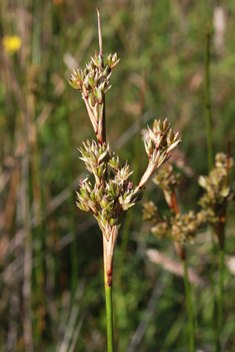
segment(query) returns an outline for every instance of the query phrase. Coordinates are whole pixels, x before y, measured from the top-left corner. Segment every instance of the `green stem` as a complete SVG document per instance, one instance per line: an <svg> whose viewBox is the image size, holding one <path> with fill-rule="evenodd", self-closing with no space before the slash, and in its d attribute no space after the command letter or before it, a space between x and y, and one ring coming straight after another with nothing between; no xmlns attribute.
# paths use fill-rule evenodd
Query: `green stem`
<svg viewBox="0 0 235 352"><path fill-rule="evenodd" d="M205 97L206 117L207 139L207 143L208 165L208 172L212 171L213 165L213 154L212 137L211 114L211 109L210 86L210 28L209 23L207 23L206 36L206 46L205 69ZM220 348L219 347L219 341L218 328L219 330L218 322L219 316L217 313L219 308L217 303L220 301L216 301L215 286L214 279L213 281L213 276L215 268L215 255L216 251L215 242L212 237L211 264L212 262L211 269L211 284L213 293L212 294L214 305L212 321L212 325L214 329L215 335L215 352L219 352Z"/></svg>
<svg viewBox="0 0 235 352"><path fill-rule="evenodd" d="M190 352L195 352L195 335L194 320L192 302L191 295L188 277L187 266L185 259L183 262L184 270L184 280L186 297L187 307L189 322L189 336L190 348Z"/></svg>
<svg viewBox="0 0 235 352"><path fill-rule="evenodd" d="M206 47L205 68L205 97L206 117L207 138L207 144L208 164L208 170L211 171L213 167L213 156L212 137L211 116L211 109L210 88L210 69L209 71L210 65L210 32L209 23L207 24L206 37Z"/></svg>
<svg viewBox="0 0 235 352"><path fill-rule="evenodd" d="M113 352L114 350L113 330L113 315L112 296L112 284L110 287L105 281L105 287L106 305L106 311L107 329L107 351L109 352Z"/></svg>
<svg viewBox="0 0 235 352"><path fill-rule="evenodd" d="M214 338L215 348L215 352L218 352L218 346L217 339L218 341L217 328L217 320L216 320L218 315L217 313L218 309L216 293L215 286L214 274L216 269L215 258L217 250L216 247L215 241L213 235L213 230L209 225L209 228L211 235L212 246L211 251L211 256L210 275L210 283L212 290L211 294L212 296L213 303L212 318L212 325L211 325L214 332Z"/></svg>
<svg viewBox="0 0 235 352"><path fill-rule="evenodd" d="M223 323L223 285L224 267L224 251L225 250L221 249L219 251L219 286L218 305L218 332L217 337L218 335L218 341L220 340ZM218 343L219 347L219 351L221 350L220 343Z"/></svg>

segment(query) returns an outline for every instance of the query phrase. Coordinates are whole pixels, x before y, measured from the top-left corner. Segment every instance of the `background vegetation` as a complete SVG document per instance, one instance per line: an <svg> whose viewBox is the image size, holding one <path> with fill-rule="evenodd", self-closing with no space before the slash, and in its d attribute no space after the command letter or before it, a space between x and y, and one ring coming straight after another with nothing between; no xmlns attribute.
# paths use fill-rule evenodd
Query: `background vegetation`
<svg viewBox="0 0 235 352"><path fill-rule="evenodd" d="M112 88L106 97L108 138L112 150L117 150L124 163L127 158L134 169L137 144L140 153L138 157L139 175L145 169L147 162L143 144L137 143L139 122L143 128L155 118L168 118L174 130L181 131L183 138L179 153L172 158L182 172L179 196L181 212L198 209L197 201L202 191L197 183L199 174L207 174L204 79L206 22L210 21L211 35L211 96L214 152L221 151L226 153L228 139L235 135L234 113L235 109L235 1L216 1L190 0L177 1L129 0L114 1L34 0L2 0L0 4L0 33L1 37L0 76L0 263L0 351L86 351L97 352L106 350L106 334L101 233L92 217L76 209L74 190L78 188L79 179L85 176L77 149L83 140L94 138L87 112L79 93L71 88L67 82L73 67L83 67L98 48L96 6L100 6L104 53L116 52L121 59L111 78ZM115 345L117 351L188 351L188 331L183 279L164 268L170 257L178 262L172 243L167 240L160 241L151 234L148 226L141 221L142 206L140 202L130 220L130 231L126 251L123 231L129 224L120 229L114 260ZM194 243L187 246L189 264L203 280L192 284L192 291L197 319L197 344L201 351L213 351L214 328L213 323L213 304L214 290L208 282L217 278L217 256L213 256L210 231L198 235ZM235 223L235 209L232 205L227 214L224 310L224 324L222 332L223 351L233 351L235 347L235 311L234 290L235 240L233 234ZM163 213L167 208L161 191L150 181L144 198L154 200ZM159 265L152 263L146 253L149 248L157 249L165 255ZM143 109L141 105L143 78L146 74L146 86Z"/></svg>

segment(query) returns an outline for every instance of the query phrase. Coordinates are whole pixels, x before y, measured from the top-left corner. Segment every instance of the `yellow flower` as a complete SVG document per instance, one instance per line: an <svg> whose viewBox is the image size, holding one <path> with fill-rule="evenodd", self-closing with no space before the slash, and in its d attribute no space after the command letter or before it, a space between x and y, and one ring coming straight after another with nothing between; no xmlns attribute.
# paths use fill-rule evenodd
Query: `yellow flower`
<svg viewBox="0 0 235 352"><path fill-rule="evenodd" d="M18 36L7 36L7 35L3 37L2 42L4 48L7 52L12 53L13 53L19 50L22 44L21 38Z"/></svg>

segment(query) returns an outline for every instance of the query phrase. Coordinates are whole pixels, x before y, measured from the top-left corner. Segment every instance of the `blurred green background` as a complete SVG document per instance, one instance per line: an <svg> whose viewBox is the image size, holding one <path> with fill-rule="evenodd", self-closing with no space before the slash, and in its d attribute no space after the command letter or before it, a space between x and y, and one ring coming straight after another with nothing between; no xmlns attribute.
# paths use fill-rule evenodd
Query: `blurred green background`
<svg viewBox="0 0 235 352"><path fill-rule="evenodd" d="M235 135L234 117L235 113L235 1L173 0L157 1L149 0L91 1L57 0L0 0L0 189L0 266L0 351L54 351L63 352L82 351L97 352L106 350L106 330L102 259L102 235L93 218L75 207L75 193L80 179L87 175L77 149L85 139L95 138L85 107L79 92L72 89L67 82L73 68L83 68L98 47L96 6L100 6L104 53L117 53L121 60L111 76L112 88L106 97L107 134L111 149L117 151L123 163L128 159L132 169L138 156L138 173L134 178L139 179L148 163L143 143L139 143L140 129L152 124L154 118L168 118L173 129L181 132L183 142L172 158L182 173L181 184L178 194L181 211L198 210L197 201L202 192L197 183L198 175L207 173L205 106L205 41L206 25L209 20L211 36L211 99L214 153L221 151L226 153L228 140ZM114 258L114 318L116 351L141 352L188 351L188 331L183 279L164 268L164 262L158 264L152 263L146 253L149 248L157 249L165 255L165 261L172 257L178 263L172 243L167 240L160 241L151 234L148 226L141 221L142 206L139 202L131 216L120 230ZM195 311L197 315L197 339L198 351L213 351L214 328L213 323L213 288L205 283L212 277L216 278L217 257L211 255L211 234L207 232L198 235L194 243L187 246L189 264L204 281L192 283ZM224 310L224 325L222 333L223 351L235 351L235 311L234 290L235 242L233 234L235 209L231 205L227 218L227 229ZM164 213L167 208L160 190L150 180L145 195L146 200L152 199ZM123 228L129 236L126 249ZM145 94L141 93L145 76L146 80Z"/></svg>

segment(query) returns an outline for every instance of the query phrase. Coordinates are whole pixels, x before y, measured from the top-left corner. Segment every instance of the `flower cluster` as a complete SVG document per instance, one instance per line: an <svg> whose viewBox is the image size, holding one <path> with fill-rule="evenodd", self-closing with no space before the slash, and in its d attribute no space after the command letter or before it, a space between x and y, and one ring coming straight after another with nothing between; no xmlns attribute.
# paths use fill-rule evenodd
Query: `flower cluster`
<svg viewBox="0 0 235 352"><path fill-rule="evenodd" d="M104 113L104 105L105 107L104 97L107 92L111 87L109 84L110 77L111 77L113 68L116 66L120 59L117 59L117 54L111 55L107 56L106 63L104 64L103 56L99 55L96 52L94 57L91 57L91 61L87 64L84 70L74 69L70 79L69 84L75 89L80 90L83 98L94 130L99 142L103 142L105 140L104 121L105 118Z"/></svg>
<svg viewBox="0 0 235 352"><path fill-rule="evenodd" d="M81 210L91 212L96 218L103 233L108 241L109 239L112 227L118 225L118 219L120 214L135 205L135 203L141 199L144 191L139 189L138 187L133 188L133 184L128 180L132 173L129 169L129 165L127 163L120 167L119 164L119 157L114 153L110 154L106 144L98 144L93 140L91 144L88 140L80 150L82 155L81 159L84 161L89 172L93 174L95 178L95 182L94 187L87 178L80 182L80 188L77 193L77 205Z"/></svg>
<svg viewBox="0 0 235 352"><path fill-rule="evenodd" d="M95 55L83 70L74 69L69 83L74 88L80 90L83 98L93 127L98 141L86 142L79 150L81 154L80 159L84 161L87 170L93 175L95 180L94 185L87 178L80 181L80 188L77 193L77 206L84 211L91 212L97 220L103 234L104 257L105 269L108 285L111 285L112 277L112 269L113 253L119 225L118 221L120 214L134 206L142 197L145 190L144 185L155 170L167 160L170 151L174 149L180 142L179 133L173 133L166 118L163 122L155 120L153 126L153 130L149 129L149 135L145 142L145 148L149 159L149 163L146 171L137 186L133 188L133 184L128 180L132 173L127 162L122 166L119 165L119 157L114 153L110 153L106 142L105 119L105 95L110 88L109 82L113 69L119 61L116 54L107 56L106 64L104 62L103 55L95 53Z"/></svg>
<svg viewBox="0 0 235 352"><path fill-rule="evenodd" d="M201 176L199 178L199 184L205 189L205 193L198 202L202 209L197 213L193 211L190 211L186 214L171 214L167 217L161 217L158 212L157 208L153 202L149 202L144 205L143 215L143 219L149 222L152 226L151 231L160 238L167 237L179 243L184 243L187 239L192 240L196 234L197 230L205 227L210 223L215 229L221 226L221 221L224 221L223 215L228 201L234 197L228 184L228 169L233 166L233 161L231 157L228 163L226 154L218 153L215 159L215 166L214 168L207 177ZM168 207L172 209L172 196L179 181L179 175L174 173L172 165L169 164L164 166L152 180L163 190Z"/></svg>
<svg viewBox="0 0 235 352"><path fill-rule="evenodd" d="M220 216L221 211L225 208L227 203L233 196L231 189L228 184L228 173L229 169L234 165L233 160L231 157L227 165L227 156L222 153L218 153L215 158L215 165L214 169L210 172L209 176L199 176L199 185L205 189L205 193L198 202L200 206L201 204L202 209L210 209L214 214L214 220Z"/></svg>
<svg viewBox="0 0 235 352"><path fill-rule="evenodd" d="M105 143L103 144L98 144L94 141L93 140L91 144L89 140L87 140L87 144L83 142L83 148L78 149L82 155L83 156L79 158L84 161L85 164L87 169L90 173L94 174L95 180L98 187L102 184L102 179L106 169L105 170L106 166L108 150Z"/></svg>
<svg viewBox="0 0 235 352"><path fill-rule="evenodd" d="M156 206L155 206L153 202L149 202L144 204L143 216L143 220L150 222L153 226L150 231L159 238L167 237L174 241L182 244L187 240L191 240L195 237L197 230L205 226L207 222L208 214L204 211L197 213L190 211L185 214L177 214L173 216L167 217L161 217Z"/></svg>
<svg viewBox="0 0 235 352"><path fill-rule="evenodd" d="M207 217L204 216L207 214L201 213L202 212L197 213L193 211L189 211L188 213L184 214L178 214L171 218L170 224L171 228L171 238L175 241L179 243L185 242L187 240L193 240L198 230L206 226L207 222ZM154 233L154 228L153 231Z"/></svg>
<svg viewBox="0 0 235 352"><path fill-rule="evenodd" d="M156 175L152 178L153 182L157 185L162 189L165 190L165 189L170 191L178 187L180 174L175 172L171 163L167 162L169 163L164 164L163 166Z"/></svg>
<svg viewBox="0 0 235 352"><path fill-rule="evenodd" d="M179 184L179 180L180 174L175 172L171 163L167 163L163 165L163 166L156 175L152 178L153 182L161 188L164 194L167 203L169 207L169 208L173 208L172 199L172 197L173 193L178 186Z"/></svg>
<svg viewBox="0 0 235 352"><path fill-rule="evenodd" d="M149 163L147 169L139 183L140 189L146 182L157 168L163 164L168 158L169 152L173 150L181 141L181 139L179 136L179 132L175 133L170 129L170 125L168 122L167 117L162 124L162 120L155 120L153 126L153 131L148 127L148 135L145 141L145 149L147 154L149 158Z"/></svg>

